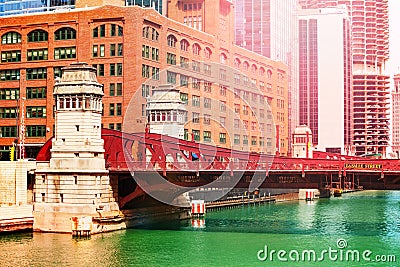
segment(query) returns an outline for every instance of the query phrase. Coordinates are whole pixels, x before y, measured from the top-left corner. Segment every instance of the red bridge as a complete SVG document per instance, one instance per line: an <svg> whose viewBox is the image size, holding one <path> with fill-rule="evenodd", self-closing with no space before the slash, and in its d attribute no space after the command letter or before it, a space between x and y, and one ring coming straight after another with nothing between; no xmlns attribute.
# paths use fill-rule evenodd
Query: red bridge
<svg viewBox="0 0 400 267"><path fill-rule="evenodd" d="M315 151L313 159L278 157L251 152L238 151L152 133L130 134L104 128L101 135L104 140L106 166L110 172L110 177L117 176L120 181L120 195L130 195L126 202L143 193L139 188L125 192L124 180L131 181L131 175L142 176L151 173L156 173L175 185L192 187L204 185L219 179L219 187L237 180L236 187L245 188L253 187L270 188L324 188L329 187L352 188L356 186L361 186L365 189L400 189L400 160L382 159L341 156ZM51 139L42 148L37 158L38 161L46 161L50 160Z"/></svg>

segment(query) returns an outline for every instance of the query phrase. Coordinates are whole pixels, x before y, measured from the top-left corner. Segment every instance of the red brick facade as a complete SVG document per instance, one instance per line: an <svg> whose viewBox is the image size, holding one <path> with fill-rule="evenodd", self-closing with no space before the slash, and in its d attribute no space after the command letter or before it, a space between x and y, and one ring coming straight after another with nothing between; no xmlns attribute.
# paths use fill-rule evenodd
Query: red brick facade
<svg viewBox="0 0 400 267"><path fill-rule="evenodd" d="M15 138L12 128L16 126L17 118L11 109L17 107L15 92L19 91L19 98L24 99L27 134L25 143L29 146L33 144L42 144L53 135L54 122L52 89L60 67L66 66L73 62L86 62L98 68L98 81L104 85L104 106L103 127L113 127L118 130L124 127L124 118L132 123L132 128L123 129L138 132L143 131L146 123L146 117L142 115L142 105L146 102L143 96L137 104L134 113L125 114L132 97L148 78L143 76L151 76L159 71L161 76L166 75L163 70L171 66L179 67L182 58L190 64L199 62L198 77L200 89L198 95L203 98L207 95L215 101L223 101L232 109L235 103L234 90L241 93L246 91L252 85L228 85L227 94L221 94L218 83L213 84L211 92L203 89L206 79L203 72L205 66L202 62L222 63L222 68L227 68L229 79L234 79L229 66L242 72L244 76L259 87L265 98L271 104L274 123L280 125L280 154L286 154L288 141L287 68L283 63L273 61L234 45L232 21L223 19L232 17L230 1L219 1L223 6L223 15L221 15L222 31L212 31L212 25L218 21L204 21L203 32L177 22L184 17L179 9L173 14L172 6L168 5L168 14L172 19L164 17L153 10L134 7L105 6L96 8L79 9L63 12L0 18L0 52L2 56L0 67L0 149L7 150ZM265 130L257 128L248 133L250 150L273 153L276 140L267 140L273 148L259 148L267 145L260 142ZM232 141L220 144L218 140L218 128L210 128L215 145L243 148L243 146L234 146ZM197 88L192 88L193 77L189 76L188 84L180 90L188 96L189 101ZM249 108L255 108L257 112L265 109L261 105L249 102ZM207 127L202 124L194 125L188 124L187 129L189 133L196 127ZM254 135L257 139L257 144L252 146L249 138ZM36 92L42 87L46 88L45 97ZM241 117L248 116L249 125L252 117L242 113ZM170 41L175 38L175 48ZM211 5L215 1L204 1ZM180 74L176 83L179 87ZM46 76L41 72L46 69ZM246 94L253 94L250 89ZM206 5L207 10L213 8ZM225 27L230 28L223 33ZM42 32L32 32L38 30ZM202 110L198 112L204 114Z"/></svg>

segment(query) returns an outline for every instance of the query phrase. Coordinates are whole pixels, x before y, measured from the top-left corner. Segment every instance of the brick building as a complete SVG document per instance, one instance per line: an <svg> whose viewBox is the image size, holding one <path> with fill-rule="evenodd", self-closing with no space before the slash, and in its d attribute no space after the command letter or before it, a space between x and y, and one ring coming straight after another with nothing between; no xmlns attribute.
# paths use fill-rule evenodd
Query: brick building
<svg viewBox="0 0 400 267"><path fill-rule="evenodd" d="M103 127L136 132L144 131L147 120L144 108L152 87L166 82L175 84L180 89L182 98L188 102L187 139L192 134L197 141L212 142L216 145L274 153L277 145L281 154L287 154L288 144L287 66L234 45L233 32L233 7L230 1L197 1L196 9L201 13L201 8L215 11L201 19L201 28L188 24L188 9L179 1L168 1L168 19L154 10L133 6L114 6L88 7L59 12L22 15L0 19L1 52L0 75L0 148L2 152L7 152L20 131L22 114L17 111L24 109L25 125L25 146L28 157L33 157L42 144L52 137L54 132L54 109L53 88L55 81L61 74L61 68L75 62L87 62L97 68L98 81L104 85L103 112ZM240 129L232 115L224 115L224 105L233 112L245 129ZM207 123L209 114L216 123ZM274 130L278 130L275 139Z"/></svg>

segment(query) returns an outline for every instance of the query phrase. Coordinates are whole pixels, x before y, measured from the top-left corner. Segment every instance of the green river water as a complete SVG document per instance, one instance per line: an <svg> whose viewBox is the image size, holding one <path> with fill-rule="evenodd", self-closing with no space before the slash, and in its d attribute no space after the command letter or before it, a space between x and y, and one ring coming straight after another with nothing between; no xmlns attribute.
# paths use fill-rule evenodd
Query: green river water
<svg viewBox="0 0 400 267"><path fill-rule="evenodd" d="M250 206L208 212L202 222L186 221L157 225L147 229L132 229L93 236L89 239L73 239L70 235L30 233L0 236L0 266L189 266L400 266L400 191L366 191L346 194L338 198L320 199L310 203L300 201Z"/></svg>

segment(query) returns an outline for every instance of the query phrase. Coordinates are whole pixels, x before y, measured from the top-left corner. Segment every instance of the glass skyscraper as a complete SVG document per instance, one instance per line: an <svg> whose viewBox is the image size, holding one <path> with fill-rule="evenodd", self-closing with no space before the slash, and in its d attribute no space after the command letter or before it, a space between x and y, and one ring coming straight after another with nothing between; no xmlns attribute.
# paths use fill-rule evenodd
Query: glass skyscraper
<svg viewBox="0 0 400 267"><path fill-rule="evenodd" d="M38 12L42 12L48 10L54 9L55 7L62 6L68 6L73 8L75 4L75 0L24 0L20 1L10 0L0 0L0 16L4 16L21 14Z"/></svg>

